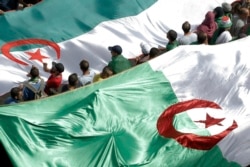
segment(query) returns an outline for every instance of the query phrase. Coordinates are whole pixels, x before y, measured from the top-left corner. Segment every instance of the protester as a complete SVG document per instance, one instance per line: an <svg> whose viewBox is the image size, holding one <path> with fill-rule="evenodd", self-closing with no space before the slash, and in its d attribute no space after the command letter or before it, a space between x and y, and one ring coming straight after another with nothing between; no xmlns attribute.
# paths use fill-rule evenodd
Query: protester
<svg viewBox="0 0 250 167"><path fill-rule="evenodd" d="M10 91L10 96L8 97L7 98L4 102L4 104L13 104L18 103L23 100L23 93L21 88L19 87L13 87Z"/></svg>
<svg viewBox="0 0 250 167"><path fill-rule="evenodd" d="M213 13L215 14L215 18L214 18L216 23L218 24L223 16L225 15L223 8L221 6L217 6L219 7L214 8Z"/></svg>
<svg viewBox="0 0 250 167"><path fill-rule="evenodd" d="M38 97L35 96L35 92L37 91L41 91L37 93L41 93L41 97L43 96L42 94L44 90L45 84L44 80L40 77L39 73L39 69L37 67L33 66L32 67L30 71L27 76L31 78L30 79L23 83L23 97L24 101L33 100L34 100Z"/></svg>
<svg viewBox="0 0 250 167"><path fill-rule="evenodd" d="M193 45L199 45L203 44L204 45L208 45L208 37L206 33L204 32L200 32L202 31L198 32L197 33L197 41L190 44Z"/></svg>
<svg viewBox="0 0 250 167"><path fill-rule="evenodd" d="M171 50L179 46L179 44L177 40L177 33L176 31L171 29L171 30L168 31L166 35L167 40L168 38L168 44L167 42L166 47L158 47L158 48L161 52L161 54Z"/></svg>
<svg viewBox="0 0 250 167"><path fill-rule="evenodd" d="M93 79L96 74L95 74L94 70L92 70L89 66L89 62L86 60L82 60L79 65L82 72L82 74L79 78L80 84L83 86L90 84L93 82Z"/></svg>
<svg viewBox="0 0 250 167"><path fill-rule="evenodd" d="M217 28L217 23L215 21L215 14L213 12L209 11L208 11L205 16L205 18L201 24L197 27L197 32L203 32L207 34L208 40L209 42L212 37Z"/></svg>
<svg viewBox="0 0 250 167"><path fill-rule="evenodd" d="M241 28L240 33L241 34L243 34L250 35L250 23L247 24Z"/></svg>
<svg viewBox="0 0 250 167"><path fill-rule="evenodd" d="M234 19L232 26L230 31L233 37L237 37L239 34L241 29L247 24L247 20L249 15L249 10L246 8L241 8L239 12L238 17Z"/></svg>
<svg viewBox="0 0 250 167"><path fill-rule="evenodd" d="M59 88L61 84L62 80L62 74L64 70L64 65L62 63L58 63L54 62L53 61L52 66L51 70L50 67L49 69L47 63L43 63L43 67L44 71L50 73L50 75L46 83L45 90L44 88L45 93L49 96L54 95L59 93Z"/></svg>
<svg viewBox="0 0 250 167"><path fill-rule="evenodd" d="M109 46L108 49L111 53L112 57L112 59L108 64L108 65L112 70L114 73L115 74L119 73L128 69L132 66L129 60L125 58L122 54L122 50L121 46L117 45L113 45L115 46Z"/></svg>
<svg viewBox="0 0 250 167"><path fill-rule="evenodd" d="M145 62L149 60L149 54L151 47L149 44L142 42L141 41L140 45L142 53L138 58L137 63L138 64L144 63Z"/></svg>
<svg viewBox="0 0 250 167"><path fill-rule="evenodd" d="M154 47L152 47L149 52L149 60L150 60L160 55L160 50L158 48Z"/></svg>
<svg viewBox="0 0 250 167"><path fill-rule="evenodd" d="M215 32L213 36L210 44L220 44L228 42L232 40L233 39L231 33L230 34L230 29L232 25L232 23L229 17L227 16L223 16L220 21L218 25L219 27Z"/></svg>
<svg viewBox="0 0 250 167"><path fill-rule="evenodd" d="M188 45L192 43L193 42L197 41L197 34L192 32L191 31L191 24L187 21L185 21L182 25L182 29L184 33L184 36L180 37L178 41L179 43L179 45Z"/></svg>
<svg viewBox="0 0 250 167"><path fill-rule="evenodd" d="M75 73L71 74L70 74L68 78L68 84L62 86L61 92L63 93L64 92L76 89L77 88L81 85L79 85L78 75Z"/></svg>
<svg viewBox="0 0 250 167"><path fill-rule="evenodd" d="M233 19L232 12L232 5L226 2L224 2L223 1L222 6L224 13L224 15L229 17L231 21Z"/></svg>
<svg viewBox="0 0 250 167"><path fill-rule="evenodd" d="M106 66L102 69L102 72L101 73L96 75L93 80L93 82L97 82L110 77L113 75L113 72L110 67Z"/></svg>

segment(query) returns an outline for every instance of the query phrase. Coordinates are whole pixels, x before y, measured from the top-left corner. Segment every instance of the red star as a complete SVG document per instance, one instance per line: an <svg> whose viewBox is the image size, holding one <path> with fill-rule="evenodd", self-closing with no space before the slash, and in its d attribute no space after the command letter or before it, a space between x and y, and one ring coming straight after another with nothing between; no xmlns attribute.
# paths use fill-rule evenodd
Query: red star
<svg viewBox="0 0 250 167"><path fill-rule="evenodd" d="M30 56L29 60L37 60L41 62L43 62L44 57L45 58L49 58L47 57L42 55L39 48L38 50L37 48L37 51L33 53L31 52L24 52L30 55L31 57Z"/></svg>
<svg viewBox="0 0 250 167"><path fill-rule="evenodd" d="M207 128L211 126L216 125L222 126L222 124L220 122L224 120L225 118L218 119L211 117L207 112L206 116L206 120L195 121L195 122L204 123L205 124L205 128Z"/></svg>

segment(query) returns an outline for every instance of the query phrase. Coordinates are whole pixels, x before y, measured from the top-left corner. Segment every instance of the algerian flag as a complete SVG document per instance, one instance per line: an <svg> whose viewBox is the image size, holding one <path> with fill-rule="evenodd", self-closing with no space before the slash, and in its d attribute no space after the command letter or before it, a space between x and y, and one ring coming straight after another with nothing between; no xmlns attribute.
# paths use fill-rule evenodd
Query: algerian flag
<svg viewBox="0 0 250 167"><path fill-rule="evenodd" d="M189 21L192 25L192 30L203 21L206 12L220 5L223 1L211 0L198 0L194 1L190 0L176 0L172 1L160 0L94 0L76 0L72 1L66 0L45 0L33 6L17 12L12 11L0 16L0 45L1 49L0 62L0 83L1 81L0 95L4 94L12 88L27 79L26 75L33 64L40 69L41 76L46 80L49 74L43 72L42 67L42 62L49 62L56 61L64 64L66 69L63 74L63 78L66 83L69 74L76 73L81 74L79 63L83 58L89 61L90 65L96 72L100 72L105 65L111 60L111 56L107 48L117 44L122 46L123 50L123 55L128 58L133 58L141 54L140 42L148 43L152 47L165 46L167 42L166 33L169 29L173 29L177 31L179 36L184 35L180 25L185 21Z"/></svg>
<svg viewBox="0 0 250 167"><path fill-rule="evenodd" d="M0 138L14 166L36 167L43 166L149 166L221 166L225 167L240 166L246 166L250 164L250 137L249 112L250 106L248 100L250 96L249 77L250 73L249 58L249 50L250 37L225 44L210 46L203 45L195 46L181 46L159 57L102 81L62 94L35 101L0 107Z"/></svg>

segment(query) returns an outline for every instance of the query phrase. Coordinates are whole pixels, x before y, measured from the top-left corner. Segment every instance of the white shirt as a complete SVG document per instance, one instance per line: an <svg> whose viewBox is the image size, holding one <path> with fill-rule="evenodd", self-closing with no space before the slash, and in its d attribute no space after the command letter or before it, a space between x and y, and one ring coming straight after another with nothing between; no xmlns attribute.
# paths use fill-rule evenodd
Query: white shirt
<svg viewBox="0 0 250 167"><path fill-rule="evenodd" d="M79 80L82 85L83 86L89 84L93 82L93 79L95 75L95 72L93 70L89 69L89 74L80 76L79 79Z"/></svg>
<svg viewBox="0 0 250 167"><path fill-rule="evenodd" d="M223 31L217 39L215 43L218 44L226 43L232 40L232 37L229 31L224 31L224 33Z"/></svg>

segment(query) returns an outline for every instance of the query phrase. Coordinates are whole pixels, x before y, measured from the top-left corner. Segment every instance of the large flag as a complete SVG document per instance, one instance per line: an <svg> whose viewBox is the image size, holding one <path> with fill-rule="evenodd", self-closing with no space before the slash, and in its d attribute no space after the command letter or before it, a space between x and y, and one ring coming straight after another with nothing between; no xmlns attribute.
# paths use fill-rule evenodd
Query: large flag
<svg viewBox="0 0 250 167"><path fill-rule="evenodd" d="M250 146L249 103L249 49L250 37L222 45L208 46L182 46L157 58L103 81L59 95L35 101L0 107L0 139L13 165L22 167L47 166L51 167L66 166L160 166L221 166L225 167L249 165ZM69 73L78 71L78 64L80 60L87 59L95 70L99 71L111 59L106 46L117 44L123 46L125 56L129 58L140 54L139 43L144 40L153 46L166 45L165 33L168 29L176 29L180 35L182 22L188 20L194 25L202 21L207 10L211 10L220 4L220 1L185 1L180 0L172 1L161 0L157 1L142 0L132 1L120 1L106 0L100 1L86 0L82 1L50 0L43 0L43 2L22 11L8 13L0 17L1 53L0 62L1 94L6 92L14 85L24 80L27 72L32 64L41 68L42 62L60 61L66 65L65 79ZM48 76L42 72L43 78Z"/></svg>
<svg viewBox="0 0 250 167"><path fill-rule="evenodd" d="M35 101L22 103L16 105L4 106L0 107L0 138L14 166L37 167L48 166L52 167L65 166L154 166L221 166L225 167L246 166L250 164L250 129L249 118L250 105L249 100L250 80L249 49L250 37L222 45L210 46L203 45L197 46L181 46L148 62L132 68L103 81L62 94Z"/></svg>
<svg viewBox="0 0 250 167"><path fill-rule="evenodd" d="M32 65L36 66L40 69L42 77L46 80L48 74L44 73L42 69L42 62L60 61L64 64L66 69L62 76L65 82L69 74L76 73L80 74L79 62L84 59L90 62L90 66L97 72L101 71L104 66L111 60L111 56L107 48L117 44L122 46L123 50L123 55L128 58L133 58L141 54L140 43L145 42L152 46L165 46L167 42L166 33L169 29L173 29L177 31L179 36L183 35L181 28L182 22L189 21L192 25L192 29L203 20L206 12L220 5L223 1L211 0L186 0L185 2L181 0L170 1L162 0L118 0L74 0L73 2L68 0L43 0L43 1L31 7L16 12L12 11L0 16L0 81L1 85L0 92L0 96L9 91L14 86L16 86L27 79L26 75Z"/></svg>

